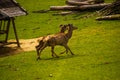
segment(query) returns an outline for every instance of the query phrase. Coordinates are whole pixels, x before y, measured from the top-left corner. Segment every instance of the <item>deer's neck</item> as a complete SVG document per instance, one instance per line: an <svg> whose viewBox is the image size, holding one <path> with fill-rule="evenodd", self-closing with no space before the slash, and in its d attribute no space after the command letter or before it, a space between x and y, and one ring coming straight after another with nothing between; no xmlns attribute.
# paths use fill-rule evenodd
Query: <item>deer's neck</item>
<svg viewBox="0 0 120 80"><path fill-rule="evenodd" d="M74 32L72 30L68 30L68 33L66 33L66 36L69 40L72 36L72 32Z"/></svg>

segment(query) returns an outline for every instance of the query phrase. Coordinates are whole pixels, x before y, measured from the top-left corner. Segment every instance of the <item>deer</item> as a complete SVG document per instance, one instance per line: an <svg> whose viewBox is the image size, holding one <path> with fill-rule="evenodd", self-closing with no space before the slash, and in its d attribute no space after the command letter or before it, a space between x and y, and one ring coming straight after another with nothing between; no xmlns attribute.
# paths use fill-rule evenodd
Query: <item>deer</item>
<svg viewBox="0 0 120 80"><path fill-rule="evenodd" d="M65 51L60 54L62 54L66 52L67 55L68 51L70 51L71 55L75 55L74 54L71 50L67 44L69 40L72 36L73 31L79 28L76 27L72 25L74 24L68 24L63 26L65 27L63 31L63 29L60 30L62 31L58 33L53 35L49 35L44 37L43 38L36 47L37 55L38 56L37 59L38 60L42 59L40 57L42 51L48 46L52 47L51 48L52 56L58 58L59 57L54 51L54 47L57 45L63 46L66 50ZM66 32L64 31L68 29L68 32L67 33L63 33Z"/></svg>

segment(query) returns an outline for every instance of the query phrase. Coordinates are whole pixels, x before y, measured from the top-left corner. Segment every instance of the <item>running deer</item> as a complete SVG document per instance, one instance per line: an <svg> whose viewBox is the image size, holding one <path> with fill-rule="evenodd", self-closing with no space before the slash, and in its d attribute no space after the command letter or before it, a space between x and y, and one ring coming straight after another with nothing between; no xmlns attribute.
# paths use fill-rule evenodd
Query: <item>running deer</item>
<svg viewBox="0 0 120 80"><path fill-rule="evenodd" d="M49 35L42 38L42 40L38 43L40 44L36 46L37 56L38 56L37 59L38 61L40 58L41 52L48 46L52 47L51 48L52 56L54 57L58 57L58 56L54 51L54 47L57 45L64 46L66 50L63 52L62 53L62 54L66 52L67 53L68 53L68 49L72 55L74 55L72 51L70 49L67 44L69 40L72 36L73 30L76 30L78 28L76 27L75 27L71 24L67 24L69 25L64 25L63 29L64 27L64 31L61 27L61 32L58 33L53 35ZM68 32L66 33L64 33L67 28L68 30Z"/></svg>

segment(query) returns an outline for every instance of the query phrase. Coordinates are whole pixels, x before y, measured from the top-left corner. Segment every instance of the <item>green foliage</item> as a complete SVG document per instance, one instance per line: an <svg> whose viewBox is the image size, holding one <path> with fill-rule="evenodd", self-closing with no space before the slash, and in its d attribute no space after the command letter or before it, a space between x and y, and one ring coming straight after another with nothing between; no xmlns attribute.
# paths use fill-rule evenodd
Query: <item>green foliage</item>
<svg viewBox="0 0 120 80"><path fill-rule="evenodd" d="M43 51L41 56L42 60L38 61L36 61L36 51L27 52L23 52L19 54L13 56L9 56L0 58L0 80L119 80L120 78L119 74L120 74L120 45L120 25L119 20L109 21L95 21L95 16L90 16L88 15L93 15L93 12L82 12L74 14L64 16L58 15L60 16L53 16L52 14L56 12L51 12L40 14L42 13L32 13L32 11L38 10L47 9L52 5L64 5L64 0L45 0L44 2L41 0L17 0L23 7L27 9L29 15L16 18L16 24L17 28L18 36L21 39L35 38L37 37L55 33L59 31L59 27L57 27L61 24L65 24L72 23L79 28L77 29L79 30L74 31L73 35L68 44L75 55L74 56L65 54L61 55L59 55L60 52L64 50L64 48L58 46L55 48L55 52L61 57L59 58L52 58L50 50L50 48L47 48ZM9 39L15 38L14 37L13 32L11 27L10 32ZM106 1L109 2L109 0Z"/></svg>

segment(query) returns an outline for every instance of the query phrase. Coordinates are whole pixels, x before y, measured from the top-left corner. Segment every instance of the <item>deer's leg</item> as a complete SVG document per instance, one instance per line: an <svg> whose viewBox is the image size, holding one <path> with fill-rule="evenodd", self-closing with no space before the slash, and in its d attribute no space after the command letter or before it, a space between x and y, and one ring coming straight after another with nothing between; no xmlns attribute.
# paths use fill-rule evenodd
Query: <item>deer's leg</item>
<svg viewBox="0 0 120 80"><path fill-rule="evenodd" d="M54 57L55 54L55 57L59 58L57 57L59 57L54 51L54 46L51 47L52 56Z"/></svg>
<svg viewBox="0 0 120 80"><path fill-rule="evenodd" d="M73 53L68 46L68 45L63 46L66 48L66 53L68 53L68 49L73 56L74 54Z"/></svg>
<svg viewBox="0 0 120 80"><path fill-rule="evenodd" d="M60 54L64 54L66 51L66 55L68 53L68 49L64 46L66 50L60 53Z"/></svg>
<svg viewBox="0 0 120 80"><path fill-rule="evenodd" d="M66 50L60 53L60 54L64 54L66 52L67 55L68 53L68 47L65 45L63 45Z"/></svg>
<svg viewBox="0 0 120 80"><path fill-rule="evenodd" d="M43 45L40 45L36 46L37 54L38 58L37 56L37 60L40 60L40 57L41 53L46 46L45 42Z"/></svg>
<svg viewBox="0 0 120 80"><path fill-rule="evenodd" d="M66 51L66 50L62 52L59 54L64 54Z"/></svg>
<svg viewBox="0 0 120 80"><path fill-rule="evenodd" d="M42 39L39 43L40 44L36 46L37 56L38 56L37 60L41 59L40 58L40 53L39 52L44 43L43 43Z"/></svg>
<svg viewBox="0 0 120 80"><path fill-rule="evenodd" d="M60 53L60 54L64 54L66 51L66 55L68 52L68 48L66 46L67 45L61 45L63 46L64 46L64 47L66 50Z"/></svg>
<svg viewBox="0 0 120 80"><path fill-rule="evenodd" d="M40 48L40 50L37 60L41 59L40 58L41 52L47 47L45 46L44 46Z"/></svg>
<svg viewBox="0 0 120 80"><path fill-rule="evenodd" d="M37 56L38 56L37 60L41 59L40 58L39 49L40 51L40 45L38 45L37 47L36 45Z"/></svg>

